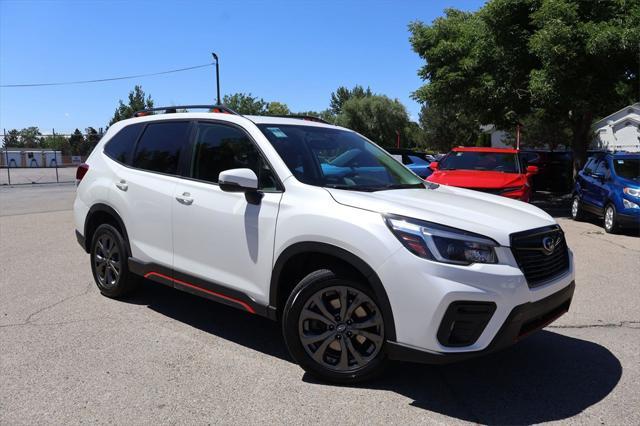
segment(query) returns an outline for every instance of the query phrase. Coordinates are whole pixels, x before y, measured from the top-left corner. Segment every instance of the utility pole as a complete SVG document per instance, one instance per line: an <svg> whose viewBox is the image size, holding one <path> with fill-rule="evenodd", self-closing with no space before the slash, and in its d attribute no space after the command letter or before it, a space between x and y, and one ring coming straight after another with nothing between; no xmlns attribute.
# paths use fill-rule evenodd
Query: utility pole
<svg viewBox="0 0 640 426"><path fill-rule="evenodd" d="M219 62L218 57L216 53L212 52L212 55L215 61L216 71L216 78L217 98L217 105L221 105L220 91L219 70Z"/></svg>
<svg viewBox="0 0 640 426"><path fill-rule="evenodd" d="M52 129L53 137L53 149L55 165L56 181L58 184L59 182L58 168L57 157L57 151L56 147L57 143L55 131L55 129ZM46 154L44 160L45 162L46 160ZM45 168L48 165L44 164Z"/></svg>
<svg viewBox="0 0 640 426"><path fill-rule="evenodd" d="M7 148L6 133L6 129L3 128L3 144L5 156L6 167L7 167L8 183L9 187L11 185L10 168L8 154Z"/></svg>

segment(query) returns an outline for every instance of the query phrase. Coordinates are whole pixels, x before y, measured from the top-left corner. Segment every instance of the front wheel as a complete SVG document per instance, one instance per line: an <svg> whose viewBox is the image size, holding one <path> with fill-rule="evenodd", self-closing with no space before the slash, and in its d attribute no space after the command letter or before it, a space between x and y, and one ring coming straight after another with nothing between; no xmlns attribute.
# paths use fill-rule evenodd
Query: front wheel
<svg viewBox="0 0 640 426"><path fill-rule="evenodd" d="M574 196L571 207L571 213L572 219L576 221L580 221L584 219L584 214L582 209L581 202L578 196Z"/></svg>
<svg viewBox="0 0 640 426"><path fill-rule="evenodd" d="M605 209L604 218L604 228L607 233L615 233L618 231L619 225L618 227L617 213L614 206L612 204L608 204Z"/></svg>
<svg viewBox="0 0 640 426"><path fill-rule="evenodd" d="M285 307L283 318L283 334L290 353L297 363L308 372L324 380L337 383L354 383L372 378L380 372L385 362L384 346L384 319L372 293L368 287L359 282L338 276L334 271L323 269L311 273L301 280L291 294Z"/></svg>

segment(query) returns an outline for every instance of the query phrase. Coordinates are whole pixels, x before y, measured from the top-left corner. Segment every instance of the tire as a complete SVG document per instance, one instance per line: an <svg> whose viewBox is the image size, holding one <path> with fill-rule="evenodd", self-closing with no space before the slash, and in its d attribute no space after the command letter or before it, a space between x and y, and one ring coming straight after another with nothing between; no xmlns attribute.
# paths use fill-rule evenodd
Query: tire
<svg viewBox="0 0 640 426"><path fill-rule="evenodd" d="M607 233L617 233L619 229L619 226L617 218L617 213L614 204L607 204L604 211L604 216L603 220L604 224L604 228Z"/></svg>
<svg viewBox="0 0 640 426"><path fill-rule="evenodd" d="M311 273L301 280L291 293L284 309L282 325L285 342L292 357L305 371L322 380L340 384L351 384L371 379L380 373L386 363L386 357L384 349L384 318L371 290L362 283L341 276L329 269L322 269ZM343 311L340 301L345 294L348 300ZM307 337L306 345L301 341Z"/></svg>
<svg viewBox="0 0 640 426"><path fill-rule="evenodd" d="M101 224L95 231L92 238L90 255L92 272L95 281L98 288L103 295L112 298L117 298L129 294L137 288L140 281L139 277L132 275L128 268L128 259L126 245L122 236L118 230L113 226L109 224Z"/></svg>
<svg viewBox="0 0 640 426"><path fill-rule="evenodd" d="M574 221L582 221L584 218L584 212L582 208L582 204L578 196L577 195L573 197L571 208L571 216Z"/></svg>

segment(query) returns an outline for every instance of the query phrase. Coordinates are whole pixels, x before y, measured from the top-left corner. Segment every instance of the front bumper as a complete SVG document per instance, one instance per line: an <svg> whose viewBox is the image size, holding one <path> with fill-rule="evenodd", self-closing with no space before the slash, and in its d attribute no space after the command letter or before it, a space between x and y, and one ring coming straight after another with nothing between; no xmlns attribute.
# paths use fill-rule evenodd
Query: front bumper
<svg viewBox="0 0 640 426"><path fill-rule="evenodd" d="M483 350L467 352L431 352L400 343L388 341L386 347L387 354L390 359L414 362L436 364L445 364L485 355L512 345L530 334L546 326L568 311L571 303L576 283L572 281L567 287L543 299L518 305L513 309L502 326L489 345Z"/></svg>

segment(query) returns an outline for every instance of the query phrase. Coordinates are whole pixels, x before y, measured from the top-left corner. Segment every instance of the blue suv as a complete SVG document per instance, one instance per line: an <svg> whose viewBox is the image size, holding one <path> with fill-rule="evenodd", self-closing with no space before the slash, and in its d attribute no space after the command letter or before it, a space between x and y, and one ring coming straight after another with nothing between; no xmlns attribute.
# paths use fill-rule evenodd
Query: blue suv
<svg viewBox="0 0 640 426"><path fill-rule="evenodd" d="M585 213L592 213L604 218L604 227L607 233L613 233L624 227L632 227L640 230L640 154L622 153L601 153L589 158L583 169L579 172L575 185L571 210L572 219L577 220L582 219Z"/></svg>

